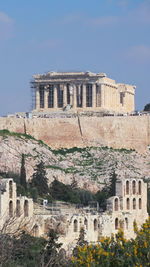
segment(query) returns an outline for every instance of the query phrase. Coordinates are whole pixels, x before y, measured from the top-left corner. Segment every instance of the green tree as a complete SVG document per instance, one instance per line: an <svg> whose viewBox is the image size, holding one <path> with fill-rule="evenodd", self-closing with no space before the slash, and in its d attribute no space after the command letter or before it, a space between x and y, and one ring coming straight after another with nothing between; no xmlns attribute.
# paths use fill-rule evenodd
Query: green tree
<svg viewBox="0 0 150 267"><path fill-rule="evenodd" d="M150 265L150 219L148 219L143 225L139 231L135 224L135 231L137 235L135 239L127 240L124 237L123 233L120 229L114 238L114 236L108 237L103 237L100 239L98 244L94 245L86 245L77 247L77 252L75 256L72 260L72 266L81 267L91 266L96 267L100 267L98 266L104 267L108 266L109 267L136 267L134 266L141 267L149 267Z"/></svg>
<svg viewBox="0 0 150 267"><path fill-rule="evenodd" d="M21 186L23 186L26 190L27 188L26 176L25 161L25 156L26 155L22 154L21 163L20 178L20 182Z"/></svg>
<svg viewBox="0 0 150 267"><path fill-rule="evenodd" d="M49 191L48 184L48 180L46 176L46 172L45 167L43 161L42 161L38 164L37 165L35 169L35 172L33 173L32 180L30 184L30 185L32 188L36 188L38 192L38 195L42 197L48 193Z"/></svg>
<svg viewBox="0 0 150 267"><path fill-rule="evenodd" d="M149 103L145 105L144 110L145 111L150 111L150 103Z"/></svg>
<svg viewBox="0 0 150 267"><path fill-rule="evenodd" d="M115 196L116 192L116 186L117 176L115 172L115 170L113 170L110 177L109 182L108 193L109 197L114 196Z"/></svg>
<svg viewBox="0 0 150 267"><path fill-rule="evenodd" d="M42 263L41 265L45 267L53 266L54 267L64 266L63 263L64 263L60 257L59 256L59 250L62 245L62 243L58 243L58 233L52 229L50 229L48 235L48 242L44 251L42 255L41 263Z"/></svg>

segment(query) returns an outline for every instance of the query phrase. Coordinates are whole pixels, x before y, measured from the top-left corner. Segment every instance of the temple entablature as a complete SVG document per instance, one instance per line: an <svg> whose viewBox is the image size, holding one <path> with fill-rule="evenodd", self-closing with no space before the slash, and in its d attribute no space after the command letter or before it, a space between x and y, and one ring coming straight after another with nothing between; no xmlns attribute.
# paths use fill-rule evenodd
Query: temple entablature
<svg viewBox="0 0 150 267"><path fill-rule="evenodd" d="M93 73L88 71L86 72L50 72L43 74L34 75L31 84L33 89L34 95L34 111L40 112L47 111L60 110L64 109L67 105L71 106L72 110L77 111L103 111L103 110L116 112L133 112L135 108L134 104L135 86L123 84L119 84L114 80L107 77L105 73Z"/></svg>

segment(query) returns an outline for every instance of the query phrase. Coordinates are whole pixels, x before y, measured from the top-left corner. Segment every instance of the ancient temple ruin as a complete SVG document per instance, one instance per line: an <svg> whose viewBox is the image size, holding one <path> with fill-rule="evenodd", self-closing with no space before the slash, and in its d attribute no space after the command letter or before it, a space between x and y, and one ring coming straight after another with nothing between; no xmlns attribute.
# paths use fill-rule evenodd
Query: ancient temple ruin
<svg viewBox="0 0 150 267"><path fill-rule="evenodd" d="M74 111L99 111L122 112L131 112L135 110L134 102L135 90L135 86L120 83L116 83L115 80L108 78L105 73L78 72L49 72L45 74L38 74L33 76L33 80L31 82L34 94L33 101L34 106L33 110L39 112L41 111L48 112L60 110L67 108L70 108Z"/></svg>
<svg viewBox="0 0 150 267"><path fill-rule="evenodd" d="M107 200L107 207L105 211L101 211L98 205L93 205L93 203L88 206L84 207L58 202L48 206L43 200L43 205L33 203L32 199L20 196L18 197L16 193L16 185L11 178L7 179L0 179L0 230L3 229L5 223L10 221L8 220L12 218L16 218L16 220L13 219L13 228L19 226L21 221L25 223L25 227L33 236L41 236L45 237L50 228L57 229L60 235L59 240L63 243L63 247L67 250L71 249L75 246L80 234L80 230L84 228L85 234L85 239L90 243L97 243L101 236L110 236L117 233L120 227L124 232L125 237L128 239L135 237L134 228L134 222L136 221L138 228L142 225L148 217L147 208L147 184L141 179L118 179L116 183L116 194Z"/></svg>

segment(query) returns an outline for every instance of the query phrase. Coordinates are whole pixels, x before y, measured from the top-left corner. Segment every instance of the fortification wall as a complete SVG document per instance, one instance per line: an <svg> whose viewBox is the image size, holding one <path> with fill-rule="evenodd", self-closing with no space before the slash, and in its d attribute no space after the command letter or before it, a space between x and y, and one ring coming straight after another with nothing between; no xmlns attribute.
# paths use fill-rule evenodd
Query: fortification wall
<svg viewBox="0 0 150 267"><path fill-rule="evenodd" d="M68 148L76 146L78 147L89 146L95 146L100 145L107 146L115 148L120 148L135 149L140 152L144 152L150 143L150 116L129 116L125 117L97 117L63 118L36 118L32 119L12 118L0 118L0 129L7 129L11 131L25 133L30 134L36 138L36 139L40 139L47 143L50 147L55 148L59 148L63 147Z"/></svg>

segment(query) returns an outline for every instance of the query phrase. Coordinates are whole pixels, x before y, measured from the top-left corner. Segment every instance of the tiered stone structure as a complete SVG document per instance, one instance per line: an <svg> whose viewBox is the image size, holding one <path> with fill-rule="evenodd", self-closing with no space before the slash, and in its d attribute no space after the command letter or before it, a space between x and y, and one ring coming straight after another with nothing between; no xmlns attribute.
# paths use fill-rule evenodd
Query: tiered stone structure
<svg viewBox="0 0 150 267"><path fill-rule="evenodd" d="M101 236L110 236L117 233L119 228L123 229L126 239L135 238L134 227L135 220L139 228L142 225L148 217L147 208L147 184L141 179L118 179L116 183L116 194L107 200L107 207L106 211L100 211L98 206L91 202L88 207L80 208L66 203L64 204L60 203L53 206L46 206L47 202L44 200L42 205L40 206L36 204L33 210L33 204L32 200L22 196L18 197L16 195L16 185L12 179L0 179L0 229L2 229L5 223L9 222L9 218L15 218L17 219L12 221L16 223L25 217L27 224L25 225L30 233L36 236L45 236L50 228L58 229L60 236L59 241L63 243L63 247L68 250L72 249L76 244L79 237L81 228L85 229L85 238L89 243L98 241Z"/></svg>
<svg viewBox="0 0 150 267"><path fill-rule="evenodd" d="M131 112L135 110L134 102L135 90L135 86L124 84L117 83L113 80L107 77L105 73L99 73L97 74L89 72L47 72L49 73L34 75L33 77L34 79L31 83L34 89L35 97L35 107L34 111L48 111L59 110L64 108L68 105L74 110L88 111L89 110L120 112Z"/></svg>
<svg viewBox="0 0 150 267"><path fill-rule="evenodd" d="M27 196L17 196L16 188L16 184L13 180L12 178L6 179L1 179L0 177L0 230L3 231L5 230L4 234L5 233L14 233L14 229L23 230L18 227L24 227L25 225L30 228L30 225L28 225L29 222L33 216L33 200L30 198L25 197Z"/></svg>

